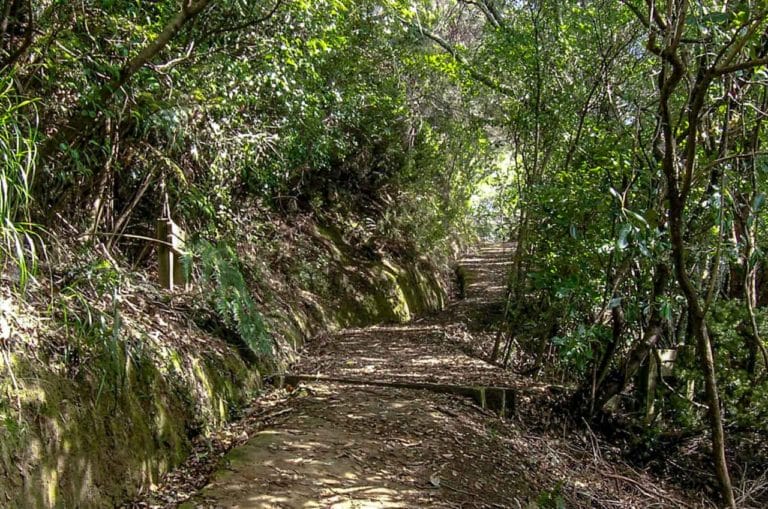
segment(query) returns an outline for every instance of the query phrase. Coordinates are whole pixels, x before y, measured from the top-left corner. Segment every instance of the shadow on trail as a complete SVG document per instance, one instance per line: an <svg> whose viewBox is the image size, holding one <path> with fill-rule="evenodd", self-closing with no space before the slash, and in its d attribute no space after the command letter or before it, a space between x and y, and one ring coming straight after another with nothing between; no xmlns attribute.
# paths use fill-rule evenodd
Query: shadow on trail
<svg viewBox="0 0 768 509"><path fill-rule="evenodd" d="M455 398L409 390L336 386L332 384L315 384L297 391L295 409L279 426L259 432L245 445L229 453L224 460L226 465L194 502L194 507L224 507L257 508L285 507L308 508L333 507L399 508L420 507L506 507L511 491L523 489L515 482L523 482L522 464L508 454L496 454L491 459L487 453L497 446L498 432L489 428L495 420L472 413L465 419L469 404ZM518 475L504 486L493 481L494 475L518 469ZM462 486L472 486L479 492L468 499Z"/></svg>
<svg viewBox="0 0 768 509"><path fill-rule="evenodd" d="M483 245L476 252L465 255L458 262L458 266L461 273L465 278L465 297L459 304L465 301L474 304L480 303L499 302L504 300L508 273L513 263L513 248L511 244L502 244L498 245Z"/></svg>
<svg viewBox="0 0 768 509"><path fill-rule="evenodd" d="M612 508L647 507L701 507L704 501L675 490L650 473L638 471L615 457L610 447L589 431L567 428L562 411L547 394L551 387L520 378L481 359L503 308L504 284L512 257L509 245L483 246L460 262L465 272L465 298L451 304L445 311L407 324L350 329L313 341L291 374L312 376L310 381L297 377L278 420L250 436L245 444L232 450L212 482L185 507L291 508L417 508L490 508L555 506ZM503 419L462 396L402 387L401 382L515 387L521 409ZM341 378L355 380L343 385Z"/></svg>
<svg viewBox="0 0 768 509"><path fill-rule="evenodd" d="M348 329L327 337L319 338L310 345L302 360L291 372L298 374L370 379L478 385L508 385L513 382L511 373L487 362L487 345L491 343L504 306L506 274L512 262L512 249L508 244L481 246L478 252L464 256L458 263L465 278L465 298L453 302L442 312L420 318L408 324L382 325L357 329Z"/></svg>
<svg viewBox="0 0 768 509"><path fill-rule="evenodd" d="M454 336L467 333L459 325L450 330L438 325L423 326L383 326L345 331L314 347L310 357L299 366L302 374L317 374L341 377L366 378L381 380L408 380L416 382L455 383L481 383L490 379L498 379L500 375L498 368L480 359L468 356L456 343Z"/></svg>

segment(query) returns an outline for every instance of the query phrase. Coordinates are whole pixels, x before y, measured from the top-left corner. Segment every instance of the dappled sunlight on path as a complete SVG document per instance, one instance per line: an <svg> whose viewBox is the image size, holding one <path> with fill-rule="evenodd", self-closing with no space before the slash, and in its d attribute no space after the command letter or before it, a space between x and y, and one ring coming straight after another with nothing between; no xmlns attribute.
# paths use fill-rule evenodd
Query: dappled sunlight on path
<svg viewBox="0 0 768 509"><path fill-rule="evenodd" d="M447 396L399 389L341 387L331 384L314 384L295 395L300 404L278 428L261 431L244 446L234 450L226 457L226 465L195 501L195 506L254 508L293 507L372 508L461 507L463 495L459 491L439 490L440 485L459 488L472 480L481 489L484 506L502 506L504 489L490 484L482 474L492 475L494 471L509 470L515 461L501 454L489 462L488 451L494 437L475 419L457 419L458 414L466 412L466 403ZM456 449L456 437L472 437L457 454L448 452Z"/></svg>
<svg viewBox="0 0 768 509"><path fill-rule="evenodd" d="M513 248L511 244L491 244L480 246L476 251L461 258L459 264L466 272L467 279L466 292L466 301L473 302L503 301L505 293L507 274L512 265Z"/></svg>
<svg viewBox="0 0 768 509"><path fill-rule="evenodd" d="M389 387L354 386L315 381L295 389L290 412L281 424L260 432L228 455L226 465L194 502L193 507L278 508L351 507L508 507L516 493L524 493L522 466L513 447L498 447L502 436L501 422L493 413L480 409L470 399L420 390ZM292 373L380 381L480 385L503 385L510 374L476 356L468 355L465 340L472 338L471 325L480 322L476 313L497 314L504 295L505 274L511 262L511 248L506 245L485 246L460 260L465 273L465 298L450 305L445 311L407 324L389 324L343 331L312 341Z"/></svg>
<svg viewBox="0 0 768 509"><path fill-rule="evenodd" d="M383 381L403 381L481 385L508 385L513 383L511 373L483 360L484 352L474 352L472 343L479 339L478 334L493 335L491 330L472 330L472 326L482 323L501 311L506 273L511 264L512 250L508 244L481 246L477 251L462 258L460 262L466 282L465 298L454 302L443 312L416 320L408 324L382 325L358 329L348 329L312 342L293 372L310 375L362 378Z"/></svg>
<svg viewBox="0 0 768 509"><path fill-rule="evenodd" d="M466 279L465 298L455 301L442 312L404 324L392 324L342 331L313 341L286 381L297 386L287 386L290 395L281 403L280 417L244 438L244 445L232 449L208 486L182 507L195 508L507 508L540 507L541 500L554 505L560 500L572 507L638 508L655 507L703 507L646 472L638 472L618 458L594 434L567 428L548 385L521 378L483 360L502 310L505 276L513 256L509 245L485 246L460 261ZM481 408L463 392L444 393L443 388L512 387L522 409L500 414Z"/></svg>
<svg viewBox="0 0 768 509"><path fill-rule="evenodd" d="M357 330L347 330L325 341L320 345L315 345L304 363L299 366L301 373L349 377L367 377L379 380L409 380L423 382L481 383L498 376L498 368L483 361L469 356L455 346L445 329L436 325L407 327L401 326L383 326Z"/></svg>

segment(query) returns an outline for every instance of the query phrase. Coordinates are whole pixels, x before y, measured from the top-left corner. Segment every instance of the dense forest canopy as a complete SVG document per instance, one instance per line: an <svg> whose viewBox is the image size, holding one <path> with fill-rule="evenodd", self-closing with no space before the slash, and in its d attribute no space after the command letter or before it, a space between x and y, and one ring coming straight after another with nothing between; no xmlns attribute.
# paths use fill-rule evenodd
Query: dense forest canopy
<svg viewBox="0 0 768 509"><path fill-rule="evenodd" d="M134 267L148 267L146 243L138 238L153 236L155 219L169 213L202 241L235 243L242 223L265 221L271 210L287 214L354 210L371 222L363 227L404 239L422 253L445 253L451 238L476 234L510 240L516 245L505 316L492 358L533 374L558 374L574 384L573 411L594 419L617 404L655 431L710 429L714 463L725 504L735 506L725 436L763 430L768 416L768 350L766 346L765 196L768 165L763 126L768 106L768 3L763 1L613 0L322 1L176 0L5 0L0 3L0 153L0 213L4 264L22 287L39 274L38 263L56 263L75 252L95 253ZM661 363L659 351L676 351L675 377L650 386L638 382L640 374Z"/></svg>

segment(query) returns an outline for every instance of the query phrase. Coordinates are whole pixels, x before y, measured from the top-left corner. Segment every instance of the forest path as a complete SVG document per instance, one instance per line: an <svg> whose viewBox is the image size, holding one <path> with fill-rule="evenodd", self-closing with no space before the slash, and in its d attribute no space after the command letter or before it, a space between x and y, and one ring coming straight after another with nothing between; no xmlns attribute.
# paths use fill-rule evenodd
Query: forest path
<svg viewBox="0 0 768 509"><path fill-rule="evenodd" d="M512 247L506 244L491 244L482 246L459 260L465 276L464 298L453 301L443 312L418 318L406 324L380 325L357 329L350 329L315 339L309 346L301 361L292 371L297 374L382 381L474 385L508 385L512 380L511 373L485 361L481 346L492 339L491 323L501 315L503 305L505 274L511 265Z"/></svg>
<svg viewBox="0 0 768 509"><path fill-rule="evenodd" d="M274 508L364 508L481 507L485 508L570 507L684 507L698 505L649 474L640 472L612 457L612 450L591 433L569 431L559 424L558 409L536 401L546 401L546 385L520 381L509 372L483 361L475 352L476 345L487 345L494 334L490 325L502 310L504 273L511 259L511 247L503 245L483 245L459 262L467 274L466 297L451 304L444 312L405 324L346 330L313 342L293 373L380 382L460 384L517 387L520 410L505 420L467 398L424 390L311 380L300 382L272 413L243 428L244 439L226 455L208 484L181 507Z"/></svg>

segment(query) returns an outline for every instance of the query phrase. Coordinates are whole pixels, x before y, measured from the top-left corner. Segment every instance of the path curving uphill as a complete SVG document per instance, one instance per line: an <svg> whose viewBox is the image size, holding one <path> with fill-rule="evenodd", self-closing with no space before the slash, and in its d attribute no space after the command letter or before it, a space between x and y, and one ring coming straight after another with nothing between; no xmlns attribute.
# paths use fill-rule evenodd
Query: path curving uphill
<svg viewBox="0 0 768 509"><path fill-rule="evenodd" d="M511 263L512 249L508 244L482 245L459 262L466 279L464 298L454 302L442 313L404 324L345 330L313 341L285 383L290 395L263 419L244 425L242 445L232 448L203 489L194 494L182 507L203 508L485 508L571 507L686 507L699 505L691 496L676 490L614 458L596 436L526 425L525 419L515 413L514 403L531 406L531 394L545 389L483 360L504 296L505 273ZM493 402L493 389L503 388L504 406ZM471 391L484 391L480 397Z"/></svg>

